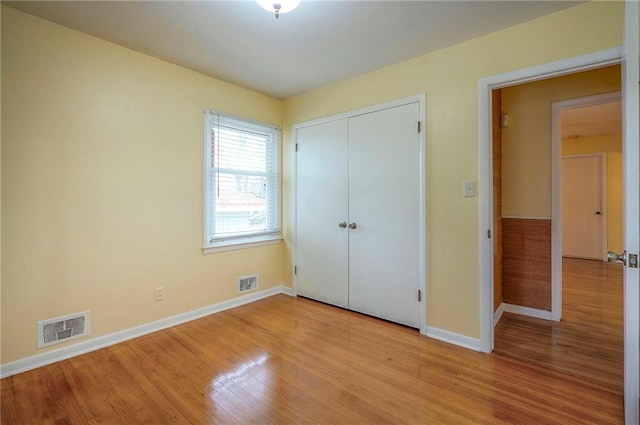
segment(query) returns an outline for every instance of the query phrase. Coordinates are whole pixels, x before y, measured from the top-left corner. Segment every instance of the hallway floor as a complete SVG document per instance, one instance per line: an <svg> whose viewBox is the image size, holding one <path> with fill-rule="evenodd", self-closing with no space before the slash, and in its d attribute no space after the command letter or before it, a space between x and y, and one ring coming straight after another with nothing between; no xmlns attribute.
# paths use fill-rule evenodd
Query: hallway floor
<svg viewBox="0 0 640 425"><path fill-rule="evenodd" d="M623 316L622 265L588 260L563 258L563 316L561 322L542 320L505 312L495 329L495 354L514 358L576 377L588 385L592 385L612 394L623 395Z"/></svg>

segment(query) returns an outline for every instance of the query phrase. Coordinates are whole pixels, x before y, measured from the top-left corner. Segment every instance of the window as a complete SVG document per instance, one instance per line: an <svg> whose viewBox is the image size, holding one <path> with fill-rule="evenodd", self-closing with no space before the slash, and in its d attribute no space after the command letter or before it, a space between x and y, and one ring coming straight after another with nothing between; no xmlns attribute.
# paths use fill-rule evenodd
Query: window
<svg viewBox="0 0 640 425"><path fill-rule="evenodd" d="M204 249L205 253L225 249L237 249L237 245L280 240L279 152L280 138L280 129L273 126L251 122L210 111L205 111L205 227Z"/></svg>

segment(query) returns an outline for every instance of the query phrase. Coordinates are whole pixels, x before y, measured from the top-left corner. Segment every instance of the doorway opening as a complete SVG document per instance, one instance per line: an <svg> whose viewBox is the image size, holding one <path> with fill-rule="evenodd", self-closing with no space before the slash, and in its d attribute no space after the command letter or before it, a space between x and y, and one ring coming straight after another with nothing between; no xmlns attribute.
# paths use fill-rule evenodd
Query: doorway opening
<svg viewBox="0 0 640 425"><path fill-rule="evenodd" d="M619 250L622 245L622 149L620 92L605 93L549 103L530 97L533 92L544 99L546 88L556 96L577 90L598 90L619 89L619 80L611 86L603 86L606 74L619 74L619 67L615 66L501 90L501 128L494 130L494 211L507 210L493 223L496 230L494 261L503 263L494 269L496 299L501 298L496 317L495 353L567 374L598 385L606 397L623 397L623 310L622 265L605 263L607 249ZM552 137L547 136L546 141L552 155L550 168L543 155L535 159L535 148L517 145L534 141L537 136L530 127L517 128L525 111L528 117L536 117L536 108L550 113ZM521 189L525 177L532 197L544 192L545 175L528 175L526 170L551 171L551 184L544 195L550 198L549 209L544 210L540 196L534 203L525 194L513 192L514 180ZM503 189L496 177L510 180ZM496 165L502 158L501 171L496 173Z"/></svg>
<svg viewBox="0 0 640 425"><path fill-rule="evenodd" d="M560 101L552 103L552 310L555 321L562 317L562 266L564 257L599 259L606 261L608 249L622 252L623 241L622 214L622 122L621 91L599 94Z"/></svg>
<svg viewBox="0 0 640 425"><path fill-rule="evenodd" d="M615 64L622 64L623 116L624 120L622 145L625 153L623 167L623 192L624 200L623 215L624 253L610 253L612 259L625 262L623 271L624 325L624 414L626 423L637 423L639 415L639 369L640 347L638 335L639 319L638 299L640 277L637 266L638 238L638 213L640 202L638 187L640 166L638 152L638 114L640 91L638 86L639 72L638 2L626 2L623 47L593 53L484 78L479 81L479 174L480 182L479 197L480 303L480 350L491 353L494 347L493 276L493 232L492 179L491 94L493 90L588 70L592 70Z"/></svg>
<svg viewBox="0 0 640 425"><path fill-rule="evenodd" d="M588 239L598 252L585 255L563 253L574 257L606 259L606 249L619 249L622 239L621 150L620 65L615 65L552 78L510 86L493 91L493 225L495 236L493 242L494 326L505 311L559 322L562 316L562 252L575 244L583 248ZM562 244L563 226L562 196L569 197L565 215L575 212L578 194L591 195L589 210L584 212L582 217L564 219L565 224L576 224L573 238ZM588 188L578 180L562 194L562 164L587 163L582 175L576 178L592 182ZM604 200L610 190L610 203Z"/></svg>
<svg viewBox="0 0 640 425"><path fill-rule="evenodd" d="M618 127L615 131L598 132L590 127L602 116L604 105L620 101L621 71L618 64L541 80L503 87L493 91L493 139L492 143L493 213L494 307L494 346L496 355L522 360L549 373L561 373L602 388L603 396L623 401L624 352L622 266L603 262L608 246L608 233L615 239L622 240L621 198L615 208L610 206L608 192L612 195L621 194L621 148L622 144L620 108L615 119L608 118L603 121ZM568 255L576 258L563 258L563 195L574 195L581 191L597 195L590 213L600 226L596 232L597 253L589 255ZM569 185L570 178L563 179L563 161L581 161L577 158L592 160L576 183ZM587 177L599 190L584 190ZM570 126L577 116L584 118L575 127ZM605 233L604 227L618 230ZM609 178L609 173L617 173L617 178ZM613 226L604 224L617 218ZM583 230L577 235L584 236L587 231Z"/></svg>

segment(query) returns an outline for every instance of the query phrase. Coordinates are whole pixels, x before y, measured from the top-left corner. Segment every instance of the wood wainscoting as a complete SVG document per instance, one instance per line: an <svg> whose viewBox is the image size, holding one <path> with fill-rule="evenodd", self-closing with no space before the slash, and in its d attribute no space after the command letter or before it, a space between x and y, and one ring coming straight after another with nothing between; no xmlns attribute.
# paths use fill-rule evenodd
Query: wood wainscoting
<svg viewBox="0 0 640 425"><path fill-rule="evenodd" d="M511 304L540 310L551 311L552 304L551 259L551 219L503 218L503 258L502 279L503 302Z"/></svg>

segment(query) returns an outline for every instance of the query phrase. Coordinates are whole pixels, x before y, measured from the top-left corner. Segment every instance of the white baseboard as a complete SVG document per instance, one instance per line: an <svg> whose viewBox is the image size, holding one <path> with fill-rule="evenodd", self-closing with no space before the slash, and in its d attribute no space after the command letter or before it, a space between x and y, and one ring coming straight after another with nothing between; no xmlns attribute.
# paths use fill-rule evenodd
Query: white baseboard
<svg viewBox="0 0 640 425"><path fill-rule="evenodd" d="M504 312L506 312L518 314L547 320L555 320L551 311L542 310L521 306L506 303L502 303L501 306L504 306Z"/></svg>
<svg viewBox="0 0 640 425"><path fill-rule="evenodd" d="M503 303L501 303L495 311L494 313L493 322L493 326L495 327L499 321L505 311L505 304Z"/></svg>
<svg viewBox="0 0 640 425"><path fill-rule="evenodd" d="M96 350L148 334L184 323L226 310L250 303L278 294L292 295L292 289L283 285L278 286L198 309L166 318L85 341L22 359L0 365L0 378L4 378Z"/></svg>
<svg viewBox="0 0 640 425"><path fill-rule="evenodd" d="M432 338L448 343L476 351L480 351L480 340L478 339L455 333L437 328L431 327L428 326L426 335L431 338Z"/></svg>

